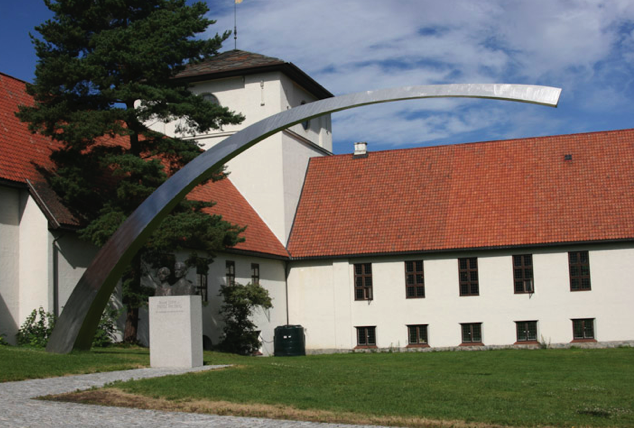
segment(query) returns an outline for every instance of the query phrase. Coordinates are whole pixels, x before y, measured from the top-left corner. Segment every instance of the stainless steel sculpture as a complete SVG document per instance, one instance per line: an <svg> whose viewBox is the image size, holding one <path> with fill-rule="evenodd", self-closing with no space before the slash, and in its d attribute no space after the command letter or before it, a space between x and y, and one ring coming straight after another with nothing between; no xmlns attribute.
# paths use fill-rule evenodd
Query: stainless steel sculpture
<svg viewBox="0 0 634 428"><path fill-rule="evenodd" d="M146 199L122 225L96 256L76 286L67 302L48 343L47 352L67 353L74 349L89 349L101 315L125 267L166 215L196 186L209 177L211 172L242 152L273 134L291 126L322 115L366 105L412 99L451 97L496 99L538 104L557 107L561 89L541 86L505 84L451 84L447 85L415 86L364 92L330 98L299 106L274 115L250 126L226 139L199 156L175 174Z"/></svg>

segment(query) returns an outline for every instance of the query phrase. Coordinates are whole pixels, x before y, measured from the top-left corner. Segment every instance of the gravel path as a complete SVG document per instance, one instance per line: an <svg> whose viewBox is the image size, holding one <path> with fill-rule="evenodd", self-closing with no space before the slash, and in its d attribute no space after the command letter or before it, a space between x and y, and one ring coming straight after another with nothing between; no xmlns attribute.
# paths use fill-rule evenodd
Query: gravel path
<svg viewBox="0 0 634 428"><path fill-rule="evenodd" d="M112 381L156 377L217 368L224 366L205 366L192 369L155 369L151 368L34 380L0 383L0 428L35 427L39 428L52 427L119 427L123 428L142 427L160 428L168 427L261 428L297 428L301 427L320 428L352 427L348 425L275 420L256 418L249 418L134 409L34 400L34 397L99 387ZM362 427L356 424L355 428Z"/></svg>

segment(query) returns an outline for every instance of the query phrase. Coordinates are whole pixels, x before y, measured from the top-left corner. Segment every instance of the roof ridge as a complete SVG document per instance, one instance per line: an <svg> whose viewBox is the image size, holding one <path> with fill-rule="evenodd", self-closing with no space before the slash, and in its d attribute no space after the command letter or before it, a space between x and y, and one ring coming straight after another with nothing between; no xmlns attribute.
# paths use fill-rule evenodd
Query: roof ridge
<svg viewBox="0 0 634 428"><path fill-rule="evenodd" d="M397 152L410 151L429 150L447 147L461 147L474 145L497 144L507 144L520 142L545 140L549 140L557 138L564 138L568 139L573 137L590 136L603 133L608 134L634 132L634 128L625 128L623 129L595 131L550 135L526 137L520 137L508 139L487 140L468 142L439 144L435 145L387 149L372 151L368 150L368 154L383 154ZM320 157L316 159L334 158L338 158L342 156L350 156L351 153L343 153L325 157Z"/></svg>

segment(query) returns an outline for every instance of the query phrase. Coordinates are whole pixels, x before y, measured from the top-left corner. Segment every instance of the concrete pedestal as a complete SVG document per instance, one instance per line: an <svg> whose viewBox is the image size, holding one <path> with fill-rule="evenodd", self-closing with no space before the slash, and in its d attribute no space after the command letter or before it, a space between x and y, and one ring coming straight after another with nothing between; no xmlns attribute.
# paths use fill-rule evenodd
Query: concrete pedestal
<svg viewBox="0 0 634 428"><path fill-rule="evenodd" d="M194 295L186 296L157 296L149 298L150 356L151 367L155 368L162 367L187 368L203 366L202 327L202 311L201 296Z"/></svg>

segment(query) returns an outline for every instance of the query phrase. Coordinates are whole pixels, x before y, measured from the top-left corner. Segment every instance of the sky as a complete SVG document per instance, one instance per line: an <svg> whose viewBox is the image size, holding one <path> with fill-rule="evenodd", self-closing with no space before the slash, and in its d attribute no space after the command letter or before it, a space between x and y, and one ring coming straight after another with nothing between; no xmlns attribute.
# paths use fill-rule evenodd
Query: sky
<svg viewBox="0 0 634 428"><path fill-rule="evenodd" d="M367 141L369 151L630 128L634 126L634 0L397 0L245 0L236 6L238 35L236 48L278 58L296 65L335 95L402 86L456 83L504 83L533 84L560 87L562 92L558 108L491 100L442 99L406 101L358 108L333 114L334 153L353 152L353 141ZM0 72L32 82L36 60L29 36L34 27L52 16L41 0L0 0ZM203 37L234 29L234 0L208 1L210 18L218 20ZM234 40L232 35L224 44L223 50L234 49Z"/></svg>

